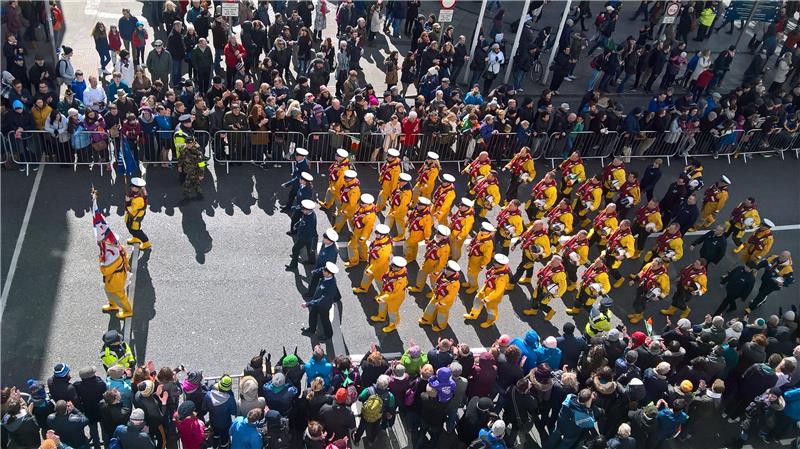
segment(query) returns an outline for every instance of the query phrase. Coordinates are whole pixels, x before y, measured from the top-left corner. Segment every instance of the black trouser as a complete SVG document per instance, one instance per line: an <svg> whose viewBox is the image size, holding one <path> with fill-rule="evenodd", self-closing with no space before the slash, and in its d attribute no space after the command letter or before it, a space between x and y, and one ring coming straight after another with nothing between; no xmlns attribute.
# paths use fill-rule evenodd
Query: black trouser
<svg viewBox="0 0 800 449"><path fill-rule="evenodd" d="M210 86L211 74L211 68L205 68L201 69L195 69L195 72L194 76L197 83L198 88L197 92L203 93L207 92Z"/></svg>
<svg viewBox="0 0 800 449"><path fill-rule="evenodd" d="M500 230L498 229L495 235L494 240L494 250L495 254L501 254L508 255L509 253L510 239L505 238L500 234Z"/></svg>
<svg viewBox="0 0 800 449"><path fill-rule="evenodd" d="M753 298L748 306L748 308L752 311L756 309L762 305L766 300L769 294L780 290L780 287L771 283L766 283L763 281L756 296Z"/></svg>
<svg viewBox="0 0 800 449"><path fill-rule="evenodd" d="M291 232L297 222L302 216L302 212L298 209L293 211L292 212L290 219L290 229L289 227L290 232Z"/></svg>
<svg viewBox="0 0 800 449"><path fill-rule="evenodd" d="M647 231L637 223L634 223L631 229L631 233L636 236L635 243L635 247L636 251L642 252L646 243L648 236L651 234Z"/></svg>
<svg viewBox="0 0 800 449"><path fill-rule="evenodd" d="M148 242L150 240L149 239L146 234L145 234L141 228L137 230L132 229L130 225L126 224L126 226L128 230L132 237L139 239L142 243Z"/></svg>
<svg viewBox="0 0 800 449"><path fill-rule="evenodd" d="M570 260L564 263L565 273L566 271L568 283L572 284L577 282L577 266Z"/></svg>
<svg viewBox="0 0 800 449"><path fill-rule="evenodd" d="M747 298L743 298L739 295L735 295L728 292L725 297L717 308L712 315L715 316L719 315L724 312L732 312L736 310L736 300L740 298L744 300Z"/></svg>
<svg viewBox="0 0 800 449"><path fill-rule="evenodd" d="M636 296L632 305L634 313L638 314L642 314L646 307L648 301L647 292L644 287L640 285L637 288L636 292Z"/></svg>
<svg viewBox="0 0 800 449"><path fill-rule="evenodd" d="M547 286L541 285L537 285L535 294L532 300L532 309L537 310L542 309L545 313L549 313L552 309L548 304L544 304L542 301L550 297L548 293L546 293L545 288Z"/></svg>
<svg viewBox="0 0 800 449"><path fill-rule="evenodd" d="M505 193L505 202L509 202L514 199L517 199L518 195L518 189L521 184L521 180L520 180L519 176L512 175L510 183Z"/></svg>
<svg viewBox="0 0 800 449"><path fill-rule="evenodd" d="M289 265L293 266L297 266L297 263L301 250L305 249L307 254L308 262L306 263L314 263L315 259L315 255L316 239L306 240L300 239L296 239L292 247L291 258Z"/></svg>
<svg viewBox="0 0 800 449"><path fill-rule="evenodd" d="M687 309L689 300L691 296L690 292L681 285L679 284L674 294L671 305L683 311Z"/></svg>
<svg viewBox="0 0 800 449"><path fill-rule="evenodd" d="M329 314L331 307L321 307L313 306L308 308L309 313L308 328L310 332L316 332L317 324L320 323L323 331L323 340L332 337L332 326L330 321Z"/></svg>
<svg viewBox="0 0 800 449"><path fill-rule="evenodd" d="M743 244L742 240L736 235L738 233L739 229L733 225L731 224L725 232L725 237L731 237L733 241L736 245L737 247Z"/></svg>
<svg viewBox="0 0 800 449"><path fill-rule="evenodd" d="M643 189L644 191L648 202L653 199L654 195L654 190L655 186L649 188Z"/></svg>
<svg viewBox="0 0 800 449"><path fill-rule="evenodd" d="M299 189L299 184L295 183L291 185L288 196L287 201L285 204L284 209L289 209L294 203L295 198Z"/></svg>
<svg viewBox="0 0 800 449"><path fill-rule="evenodd" d="M618 268L613 268L614 264L619 261L611 254L606 254L605 259L604 257L604 262L608 270L609 275L615 280L619 280L623 277Z"/></svg>
<svg viewBox="0 0 800 449"><path fill-rule="evenodd" d="M585 288L587 286L581 286L576 295L574 307L577 308L583 308L588 310L592 306L586 306L586 302L590 299L588 294L586 293Z"/></svg>
<svg viewBox="0 0 800 449"><path fill-rule="evenodd" d="M533 272L534 260L528 258L524 251L523 252L522 259L511 279L511 283L516 284L523 276L530 278L533 276ZM530 267L526 269L526 265Z"/></svg>
<svg viewBox="0 0 800 449"><path fill-rule="evenodd" d="M307 294L310 296L314 294L318 285L322 278L322 271L313 270L308 282Z"/></svg>

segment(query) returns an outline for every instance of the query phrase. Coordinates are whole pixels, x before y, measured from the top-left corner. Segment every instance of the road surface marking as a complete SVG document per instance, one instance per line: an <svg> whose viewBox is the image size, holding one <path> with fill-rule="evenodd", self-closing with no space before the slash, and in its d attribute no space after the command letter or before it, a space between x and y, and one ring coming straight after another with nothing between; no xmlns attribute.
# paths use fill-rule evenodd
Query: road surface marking
<svg viewBox="0 0 800 449"><path fill-rule="evenodd" d="M39 169L34 182L29 198L24 217L10 264L8 273L5 279L2 292L0 299L0 319L4 312L11 286L15 273L21 251L27 231L35 201L39 188L45 165L39 165Z"/></svg>

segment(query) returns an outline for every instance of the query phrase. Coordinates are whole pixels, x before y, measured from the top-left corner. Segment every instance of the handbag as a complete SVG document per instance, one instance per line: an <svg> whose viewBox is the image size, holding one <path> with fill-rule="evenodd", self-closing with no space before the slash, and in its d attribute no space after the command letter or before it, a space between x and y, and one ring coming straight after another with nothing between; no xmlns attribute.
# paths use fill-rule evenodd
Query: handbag
<svg viewBox="0 0 800 449"><path fill-rule="evenodd" d="M748 43L748 47L751 51L755 51L759 48L761 44L761 40L758 39L757 35L754 34L753 36Z"/></svg>

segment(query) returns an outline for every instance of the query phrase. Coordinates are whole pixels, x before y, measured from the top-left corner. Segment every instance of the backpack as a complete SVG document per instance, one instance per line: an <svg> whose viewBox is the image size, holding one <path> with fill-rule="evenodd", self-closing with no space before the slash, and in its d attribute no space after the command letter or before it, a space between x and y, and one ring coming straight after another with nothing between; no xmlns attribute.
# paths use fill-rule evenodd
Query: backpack
<svg viewBox="0 0 800 449"><path fill-rule="evenodd" d="M382 418L383 412L383 400L373 389L369 389L370 394L367 399L362 408L361 414L363 419L368 423L376 423Z"/></svg>
<svg viewBox="0 0 800 449"><path fill-rule="evenodd" d="M265 418L265 424L258 430L261 434L264 449L288 449L290 446L291 437L288 419L278 414Z"/></svg>
<svg viewBox="0 0 800 449"><path fill-rule="evenodd" d="M595 19L594 23L596 27L599 27L606 19L607 18L605 12L603 11L598 14Z"/></svg>

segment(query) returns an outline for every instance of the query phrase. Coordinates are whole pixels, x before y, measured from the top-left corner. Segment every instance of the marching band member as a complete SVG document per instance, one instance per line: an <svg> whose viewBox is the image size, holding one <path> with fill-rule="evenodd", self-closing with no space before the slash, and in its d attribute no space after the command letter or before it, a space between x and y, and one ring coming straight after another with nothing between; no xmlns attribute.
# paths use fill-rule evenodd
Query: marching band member
<svg viewBox="0 0 800 449"><path fill-rule="evenodd" d="M701 213L701 220L696 227L703 228L708 228L715 222L717 214L726 204L729 197L729 193L728 189L731 184L729 177L723 175L720 180L711 185L704 193L703 203Z"/></svg>
<svg viewBox="0 0 800 449"><path fill-rule="evenodd" d="M367 241L372 233L376 218L376 208L374 204L374 197L369 194L361 194L358 208L353 216L352 222L353 228L351 237L348 243L348 261L344 265L348 268L358 265L359 261L368 261L368 254Z"/></svg>
<svg viewBox="0 0 800 449"><path fill-rule="evenodd" d="M644 255L644 262L648 262L654 257L660 257L663 263L667 265L671 262L675 262L681 259L683 255L683 240L678 223L671 223L656 239L656 243L653 248Z"/></svg>
<svg viewBox="0 0 800 449"><path fill-rule="evenodd" d="M624 164L621 158L615 157L609 164L604 167L602 176L604 197L606 203L610 202L614 196L625 182L627 177Z"/></svg>
<svg viewBox="0 0 800 449"><path fill-rule="evenodd" d="M577 287L577 267L586 264L588 261L589 243L586 230L579 230L577 234L571 237L567 236L560 238L562 258L568 261L565 265L565 270L567 273L568 282L567 291L574 291Z"/></svg>
<svg viewBox="0 0 800 449"><path fill-rule="evenodd" d="M562 177L560 190L563 197L569 199L573 189L577 185L582 184L586 179L585 167L578 151L574 151L569 157L560 163L559 167Z"/></svg>
<svg viewBox="0 0 800 449"><path fill-rule="evenodd" d="M643 320L644 312L648 301L657 301L661 299L666 298L670 290L670 282L666 267L660 258L656 257L650 262L645 264L639 272L633 276L629 283L630 286L635 285L638 279L638 284L636 292L636 297L633 304L633 313L628 314L628 318L633 325Z"/></svg>
<svg viewBox="0 0 800 449"><path fill-rule="evenodd" d="M655 200L651 199L646 205L637 210L632 229L632 234L636 236L635 247L635 252L632 258L637 260L645 245L646 241L650 234L661 231L663 228L659 206Z"/></svg>
<svg viewBox="0 0 800 449"><path fill-rule="evenodd" d="M338 233L352 218L358 207L358 202L361 196L360 185L360 181L358 180L356 171L349 169L344 172L345 181L340 191L339 196L340 204L339 209L336 213L336 218L334 226L334 230Z"/></svg>
<svg viewBox="0 0 800 449"><path fill-rule="evenodd" d="M450 174L443 174L439 187L435 190L431 199L433 204L432 207L432 213L435 221L438 224L448 225L448 220L456 194L454 185L455 177Z"/></svg>
<svg viewBox="0 0 800 449"><path fill-rule="evenodd" d="M492 258L494 246L493 239L496 227L487 222L481 223L481 229L470 242L468 246L468 270L467 281L463 286L467 288L466 293L471 294L478 290L478 275L488 264Z"/></svg>
<svg viewBox="0 0 800 449"><path fill-rule="evenodd" d="M396 256L392 258L389 270L382 277L382 285L381 292L375 299L379 306L378 314L370 317L370 320L374 322L384 322L388 319L388 324L381 329L385 333L389 333L395 331L400 320L399 310L406 296L405 290L408 283L407 275L406 260L402 257Z"/></svg>
<svg viewBox="0 0 800 449"><path fill-rule="evenodd" d="M377 207L378 212L382 212L392 193L396 188L399 180L399 176L402 170L401 165L400 154L398 150L394 148L389 148L386 153L387 155L386 162L381 165L378 176L378 180L380 185L380 190Z"/></svg>
<svg viewBox="0 0 800 449"><path fill-rule="evenodd" d="M632 172L627 174L627 178L625 182L621 187L619 193L619 197L616 201L619 219L627 218L628 212L639 204L641 197L641 192L639 182L636 173Z"/></svg>
<svg viewBox="0 0 800 449"><path fill-rule="evenodd" d="M433 285L433 291L429 294L430 300L428 304L425 308L422 316L418 321L420 325L432 325L431 330L438 333L447 327L449 316L449 312L458 294L460 287L460 274L461 268L457 262L450 260L442 271L437 276Z"/></svg>
<svg viewBox="0 0 800 449"><path fill-rule="evenodd" d="M533 273L534 263L545 260L551 255L551 246L547 227L544 221L536 219L520 237L512 249L512 250L521 245L523 252L522 259L510 281L507 288L512 291L517 282L526 283L530 283Z"/></svg>
<svg viewBox="0 0 800 449"><path fill-rule="evenodd" d="M474 201L466 197L462 197L459 206L450 216L449 220L451 231L451 258L454 260L460 260L463 245L472 230L474 223Z"/></svg>
<svg viewBox="0 0 800 449"><path fill-rule="evenodd" d="M486 270L486 277L483 285L476 295L474 304L470 312L462 316L466 320L473 320L477 319L484 307L487 312L487 317L485 321L479 325L482 328L487 328L493 326L498 316L498 307L505 293L509 277L508 257L502 254L495 254L492 266Z"/></svg>
<svg viewBox="0 0 800 449"><path fill-rule="evenodd" d="M591 243L595 243L602 247L606 245L606 240L611 233L618 227L618 221L616 211L616 206L614 203L610 203L592 220L592 228L589 232L589 239Z"/></svg>
<svg viewBox="0 0 800 449"><path fill-rule="evenodd" d="M386 224L390 229L395 226L397 234L394 241L399 242L404 240L405 234L406 220L409 208L412 202L412 192L410 182L412 177L407 173L400 173L398 180L398 185L392 193L389 203L389 210L386 216L387 220Z"/></svg>
<svg viewBox="0 0 800 449"><path fill-rule="evenodd" d="M328 167L328 186L324 201L319 202L321 208L326 209L330 208L334 206L339 207L339 193L344 182L344 172L350 168L349 153L342 148L336 150L335 161Z"/></svg>
<svg viewBox="0 0 800 449"><path fill-rule="evenodd" d="M426 239L430 236L432 228L432 218L430 210L430 200L425 197L420 197L416 206L408 212L406 229L407 233L407 239L405 244L404 253L406 261L416 261L418 249L418 244Z"/></svg>
<svg viewBox="0 0 800 449"><path fill-rule="evenodd" d="M375 233L375 238L370 242L368 254L368 264L364 272L360 286L352 289L354 293L366 293L375 278L379 281L379 291L382 287L382 279L384 274L388 271L393 249L392 239L390 237L390 228L383 224L379 224L374 227Z"/></svg>
<svg viewBox="0 0 800 449"><path fill-rule="evenodd" d="M479 153L478 157L468 164L461 172L470 176L468 185L471 189L478 182L479 178L486 177L491 171L491 160L488 152L484 151Z"/></svg>
<svg viewBox="0 0 800 449"><path fill-rule="evenodd" d="M431 284L434 283L436 274L440 272L444 267L449 259L450 253L449 237L451 233L450 229L446 226L442 225L437 225L433 236L426 241L426 247L424 255L424 260L417 274L415 286L409 288L409 292L416 293L421 292L424 288L427 276L431 278Z"/></svg>
<svg viewBox="0 0 800 449"><path fill-rule="evenodd" d="M413 190L413 197L412 202L415 202L419 196L430 198L434 190L435 184L440 171L439 155L434 152L428 152L426 160L418 169L417 180Z"/></svg>
<svg viewBox="0 0 800 449"><path fill-rule="evenodd" d="M707 290L707 282L706 261L701 257L680 271L679 281L671 304L669 308L660 310L660 313L667 315L672 315L681 309L681 318L685 318L689 316L691 309L688 305L691 296L699 296L705 294Z"/></svg>
<svg viewBox="0 0 800 449"><path fill-rule="evenodd" d="M512 239L521 235L524 229L520 206L520 201L517 199L512 199L498 214L496 218L497 222L496 227L498 231L495 233L495 245L497 252L508 255L511 242Z"/></svg>
<svg viewBox="0 0 800 449"><path fill-rule="evenodd" d="M577 216L583 219L580 225L582 227L587 226L591 221L588 214L597 210L601 204L602 198L602 185L597 176L593 176L580 185L576 192L576 197L573 201L572 206L573 211L577 212Z"/></svg>
<svg viewBox="0 0 800 449"><path fill-rule="evenodd" d="M744 249L744 244L741 240L746 232L757 228L760 224L760 216L755 204L755 198L749 197L743 201L732 211L730 219L726 222L726 237L730 236L736 245L733 253L738 253Z"/></svg>
<svg viewBox="0 0 800 449"><path fill-rule="evenodd" d="M580 283L574 306L566 311L570 315L576 315L584 308L589 309L597 299L606 295L611 291L611 286L608 274L608 269L604 263L602 257L598 257L594 261L581 275Z"/></svg>
<svg viewBox="0 0 800 449"><path fill-rule="evenodd" d="M476 198L475 202L480 209L479 214L480 217L485 218L490 210L494 208L500 201L499 182L496 176L496 172L490 171L485 177L479 178L470 191L470 194Z"/></svg>
<svg viewBox="0 0 800 449"><path fill-rule="evenodd" d="M623 220L617 229L612 232L608 239L605 252L605 263L608 265L610 274L615 280L614 287L618 289L624 282L624 277L619 271L620 266L624 260L632 257L634 253L634 239L631 233L629 220Z"/></svg>
<svg viewBox="0 0 800 449"><path fill-rule="evenodd" d="M526 212L530 221L536 220L542 218L555 204L558 194L554 171L550 171L545 174L544 178L534 185L532 189L531 197L526 204Z"/></svg>
<svg viewBox="0 0 800 449"><path fill-rule="evenodd" d="M555 310L549 306L549 302L554 298L561 298L566 291L566 276L564 267L560 256L554 255L545 267L537 272L537 286L532 298L533 302L531 308L522 310L524 314L529 316L538 314L540 308L546 312L544 320L549 321L555 313Z"/></svg>
<svg viewBox="0 0 800 449"><path fill-rule="evenodd" d="M511 178L510 183L505 193L505 202L507 203L518 197L518 190L521 185L530 182L535 179L536 173L533 160L531 156L529 147L525 146L518 151L510 161L506 164L502 170L509 172Z"/></svg>
<svg viewBox="0 0 800 449"><path fill-rule="evenodd" d="M774 223L768 219L764 219L756 230L748 239L745 244L745 249L741 254L742 260L751 267L755 267L770 251L774 242L774 237L770 229L774 227Z"/></svg>
<svg viewBox="0 0 800 449"><path fill-rule="evenodd" d="M573 224L574 218L571 206L566 198L562 198L560 202L545 215L545 216L550 233L551 244L555 247L559 247L559 240L561 236L571 234L573 230Z"/></svg>

